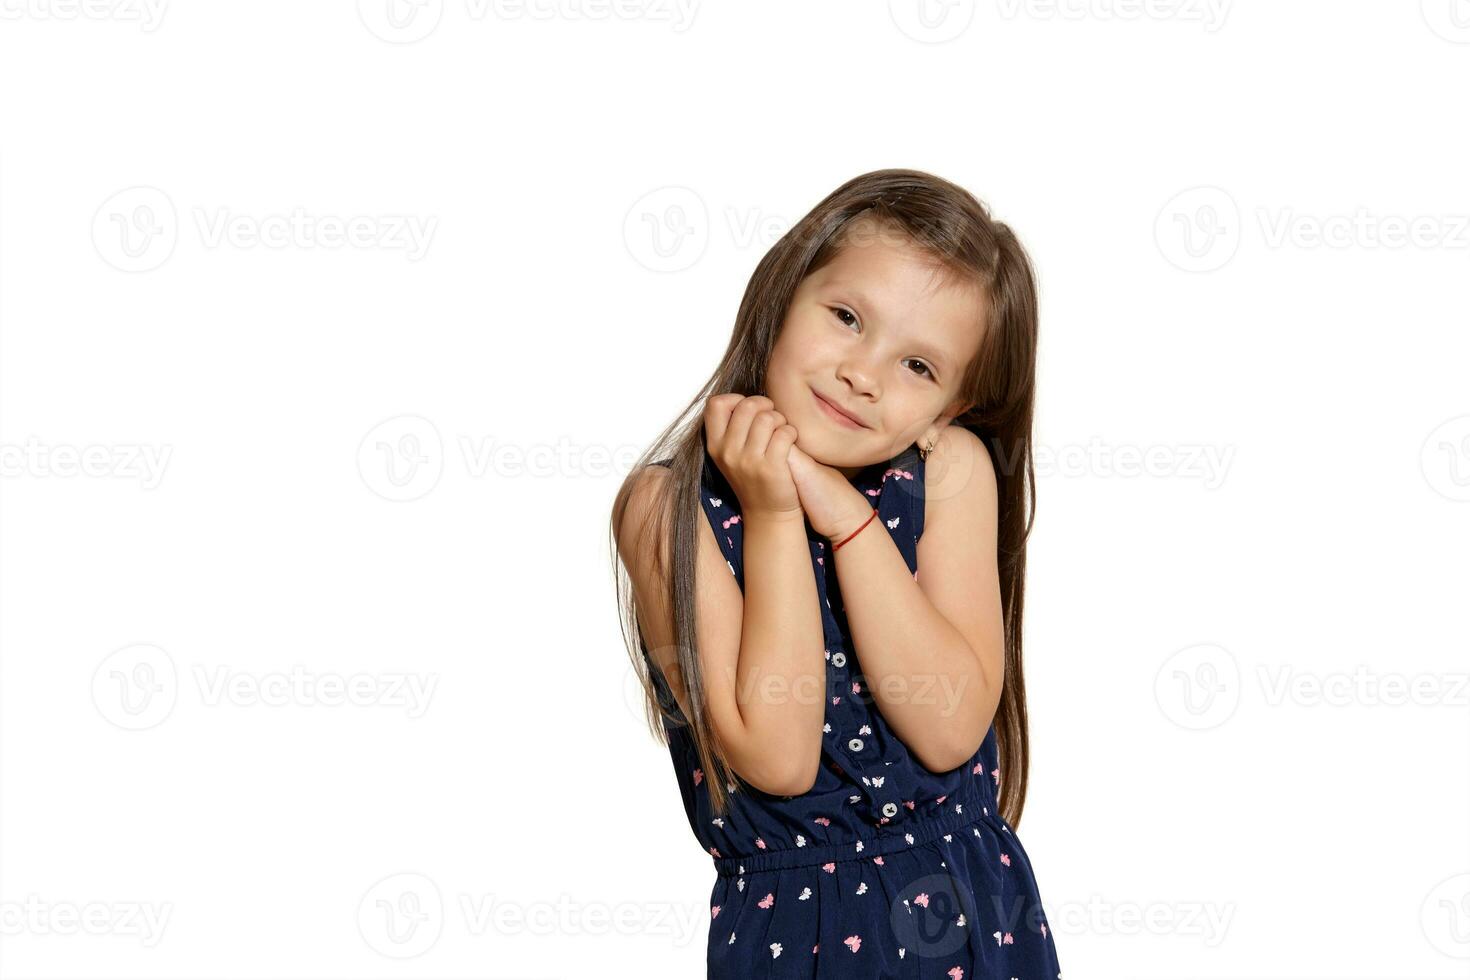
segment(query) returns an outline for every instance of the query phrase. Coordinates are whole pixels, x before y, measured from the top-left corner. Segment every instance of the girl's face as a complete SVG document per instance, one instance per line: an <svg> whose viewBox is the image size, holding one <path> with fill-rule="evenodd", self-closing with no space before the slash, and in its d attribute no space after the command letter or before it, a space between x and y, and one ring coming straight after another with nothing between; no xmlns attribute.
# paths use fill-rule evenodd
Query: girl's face
<svg viewBox="0 0 1470 980"><path fill-rule="evenodd" d="M932 259L896 232L881 233L868 221L867 228L824 267L804 278L793 297L767 367L765 393L798 432L797 446L816 460L838 469L851 479L864 467L892 457L916 442L922 447L936 439L943 428L968 407L959 396L961 376L979 348L987 312L983 289L944 283ZM839 420L827 404L855 417L856 423Z"/></svg>

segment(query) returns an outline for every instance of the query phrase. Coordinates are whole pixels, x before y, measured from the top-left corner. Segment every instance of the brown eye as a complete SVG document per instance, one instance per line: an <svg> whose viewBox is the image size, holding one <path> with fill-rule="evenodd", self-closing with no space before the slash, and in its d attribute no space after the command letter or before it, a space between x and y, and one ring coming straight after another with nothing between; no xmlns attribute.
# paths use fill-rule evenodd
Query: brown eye
<svg viewBox="0 0 1470 980"><path fill-rule="evenodd" d="M919 365L923 370L923 374L920 376L933 377L933 373L924 362L914 358L908 359Z"/></svg>
<svg viewBox="0 0 1470 980"><path fill-rule="evenodd" d="M853 318L853 323L857 322L855 316L849 311L844 308L834 307L830 308L845 325L852 326L845 321L842 321L842 317L845 315Z"/></svg>

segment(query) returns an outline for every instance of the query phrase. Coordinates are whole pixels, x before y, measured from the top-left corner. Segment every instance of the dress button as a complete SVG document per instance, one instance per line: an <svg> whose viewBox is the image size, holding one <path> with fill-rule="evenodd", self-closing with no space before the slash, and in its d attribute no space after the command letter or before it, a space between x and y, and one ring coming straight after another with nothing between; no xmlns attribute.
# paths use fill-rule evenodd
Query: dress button
<svg viewBox="0 0 1470 980"><path fill-rule="evenodd" d="M838 668L845 666L846 660L845 653L840 651L833 654L831 663Z"/></svg>
<svg viewBox="0 0 1470 980"><path fill-rule="evenodd" d="M897 805L891 801L884 804L882 808L882 812L885 817L893 817L897 812Z"/></svg>
<svg viewBox="0 0 1470 980"><path fill-rule="evenodd" d="M853 738L849 740L848 745L849 749L854 752L858 752L862 750L864 746L863 740L859 738Z"/></svg>

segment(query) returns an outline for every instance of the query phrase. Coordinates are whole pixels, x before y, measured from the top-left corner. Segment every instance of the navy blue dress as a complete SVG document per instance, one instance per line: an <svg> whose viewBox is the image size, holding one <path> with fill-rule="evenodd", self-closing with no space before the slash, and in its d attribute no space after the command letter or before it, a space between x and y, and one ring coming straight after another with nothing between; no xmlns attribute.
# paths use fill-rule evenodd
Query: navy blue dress
<svg viewBox="0 0 1470 980"><path fill-rule="evenodd" d="M644 647L659 699L675 719L664 718L672 762L693 834L712 859L716 875L711 895L707 961L709 978L904 978L908 980L1056 980L1062 975L1028 855L997 809L998 761L994 727L970 761L946 773L927 770L890 729L870 693L853 645L827 540L806 524L822 612L828 693L819 775L810 792L794 797L771 795L746 785L728 797L724 817L713 814L704 773L677 702ZM924 461L913 446L894 458L865 468L850 480L879 510L879 519L914 574L924 519ZM740 504L715 462L705 453L701 503L736 581L744 589Z"/></svg>

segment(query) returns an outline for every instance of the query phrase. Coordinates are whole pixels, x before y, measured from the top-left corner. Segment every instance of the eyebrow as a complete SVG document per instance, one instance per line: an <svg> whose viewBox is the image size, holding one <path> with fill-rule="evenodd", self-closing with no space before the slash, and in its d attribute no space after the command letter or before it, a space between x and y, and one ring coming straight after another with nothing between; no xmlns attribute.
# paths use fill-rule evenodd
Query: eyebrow
<svg viewBox="0 0 1470 980"><path fill-rule="evenodd" d="M875 306L859 287L845 281L837 281L829 284L828 289L849 294L858 306L871 310ZM928 357L938 365L947 370L951 365L951 359L938 348L926 340L914 340L913 344L916 350Z"/></svg>

